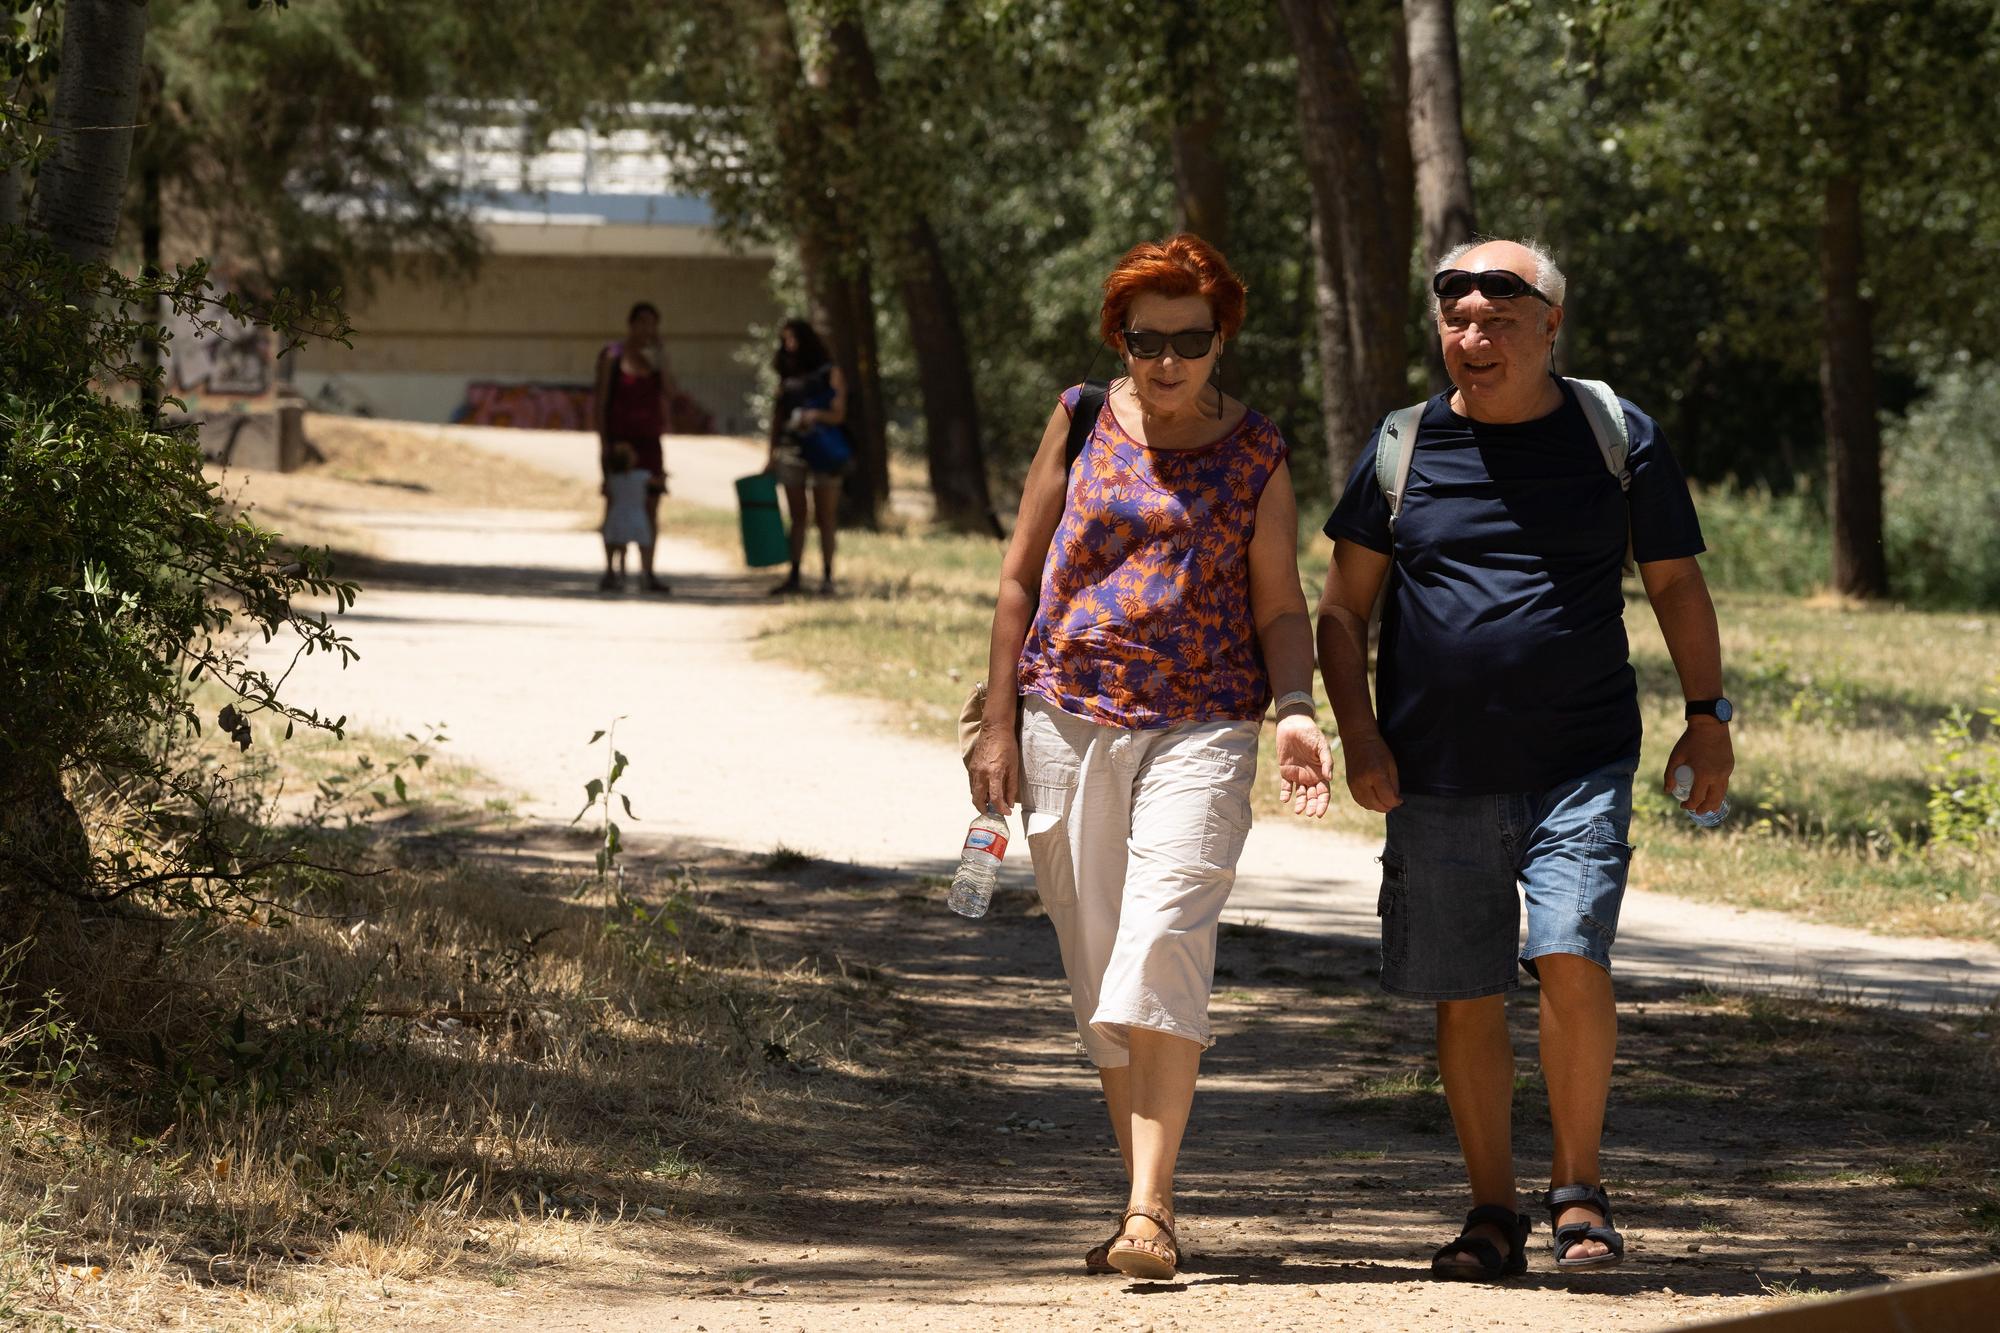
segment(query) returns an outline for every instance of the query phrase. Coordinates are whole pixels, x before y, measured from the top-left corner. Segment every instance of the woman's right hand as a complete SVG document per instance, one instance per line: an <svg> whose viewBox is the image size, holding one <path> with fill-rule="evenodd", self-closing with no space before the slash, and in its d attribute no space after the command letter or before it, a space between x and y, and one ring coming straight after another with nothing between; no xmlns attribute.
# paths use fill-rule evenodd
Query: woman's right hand
<svg viewBox="0 0 2000 1333"><path fill-rule="evenodd" d="M1019 792L1015 790L1019 765L1019 745L1011 724L997 727L989 720L983 727L968 764L970 793L975 807L983 813L989 810L1002 816L1009 815Z"/></svg>

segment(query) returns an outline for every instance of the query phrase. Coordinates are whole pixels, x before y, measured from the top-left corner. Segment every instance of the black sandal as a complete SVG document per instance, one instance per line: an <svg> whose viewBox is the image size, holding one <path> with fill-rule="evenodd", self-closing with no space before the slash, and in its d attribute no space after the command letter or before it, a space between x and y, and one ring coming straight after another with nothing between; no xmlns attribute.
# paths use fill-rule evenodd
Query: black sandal
<svg viewBox="0 0 2000 1333"><path fill-rule="evenodd" d="M1572 1271L1615 1267L1623 1261L1625 1246L1621 1234L1612 1227L1612 1210L1602 1186L1579 1183L1552 1188L1544 1196L1554 1237L1553 1245L1557 1269ZM1598 1224L1580 1221L1557 1227L1557 1220L1563 1210L1574 1205L1582 1205L1597 1209L1603 1220ZM1574 1259L1567 1258L1568 1252L1583 1241L1595 1241L1607 1246L1607 1253Z"/></svg>
<svg viewBox="0 0 2000 1333"><path fill-rule="evenodd" d="M1467 1215L1465 1227L1458 1238L1439 1249L1433 1256L1431 1273L1434 1280L1492 1282L1525 1273L1527 1269L1526 1240L1532 1229L1532 1218L1495 1204L1475 1206ZM1490 1240L1470 1235L1472 1227L1488 1223L1511 1235L1512 1247L1504 1259ZM1447 1264L1442 1261L1462 1254L1473 1258L1478 1265Z"/></svg>

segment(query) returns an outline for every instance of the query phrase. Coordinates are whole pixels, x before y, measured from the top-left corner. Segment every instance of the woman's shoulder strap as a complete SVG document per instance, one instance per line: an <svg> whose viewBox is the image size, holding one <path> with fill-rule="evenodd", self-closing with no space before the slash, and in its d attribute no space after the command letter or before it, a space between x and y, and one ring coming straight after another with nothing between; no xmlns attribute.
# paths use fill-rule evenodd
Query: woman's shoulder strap
<svg viewBox="0 0 2000 1333"><path fill-rule="evenodd" d="M1072 469L1083 451L1107 401L1109 389L1108 380L1087 380L1078 388L1070 419L1066 441L1065 458L1065 471Z"/></svg>

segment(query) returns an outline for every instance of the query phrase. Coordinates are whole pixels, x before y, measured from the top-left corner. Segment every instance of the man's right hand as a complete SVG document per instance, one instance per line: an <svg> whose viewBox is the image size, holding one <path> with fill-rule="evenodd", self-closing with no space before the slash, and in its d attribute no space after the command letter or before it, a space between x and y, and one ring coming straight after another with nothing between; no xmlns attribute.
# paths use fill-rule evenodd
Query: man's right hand
<svg viewBox="0 0 2000 1333"><path fill-rule="evenodd" d="M1347 782L1351 797L1364 808L1385 814L1402 803L1397 765L1385 741L1378 734L1356 741L1343 740Z"/></svg>
<svg viewBox="0 0 2000 1333"><path fill-rule="evenodd" d="M992 811L1002 816L1008 815L1018 795L1014 788L1020 764L1018 745L1011 724L996 726L989 720L984 725L968 766L970 792L975 807L983 812Z"/></svg>

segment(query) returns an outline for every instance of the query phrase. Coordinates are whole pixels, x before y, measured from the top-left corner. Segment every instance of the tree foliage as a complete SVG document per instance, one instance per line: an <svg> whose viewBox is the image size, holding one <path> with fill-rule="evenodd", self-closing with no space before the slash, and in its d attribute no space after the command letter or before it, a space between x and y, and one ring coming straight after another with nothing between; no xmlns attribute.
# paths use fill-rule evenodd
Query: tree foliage
<svg viewBox="0 0 2000 1333"><path fill-rule="evenodd" d="M244 635L296 635L300 651L351 651L322 615L294 606L294 598L317 594L344 608L355 589L328 576L322 556L287 549L278 537L235 515L205 477L192 432L156 429L120 385L157 386L158 371L137 364L134 349L160 333L153 317L162 307L211 332L218 312L266 321L285 339L348 332L334 308L284 291L262 311L214 294L202 263L134 281L106 262L124 186L122 159L109 170L69 176L60 210L36 195L33 227L4 223L0 231L0 467L0 890L57 892L104 901L140 891L212 908L262 866L289 858L230 828L218 808L219 781L174 742L199 722L192 692L198 678L213 679L229 699L217 722L244 745L251 715L269 710L309 727L341 725L280 701L279 680L244 660ZM40 43L9 93L0 175L47 160L83 161L76 144L102 132L101 110L72 85L90 82L110 105L136 98L136 51L99 66L90 44L68 40L57 71L51 44ZM36 111L22 90L55 79L47 141L17 131ZM85 791L101 816L89 836L70 798Z"/></svg>

